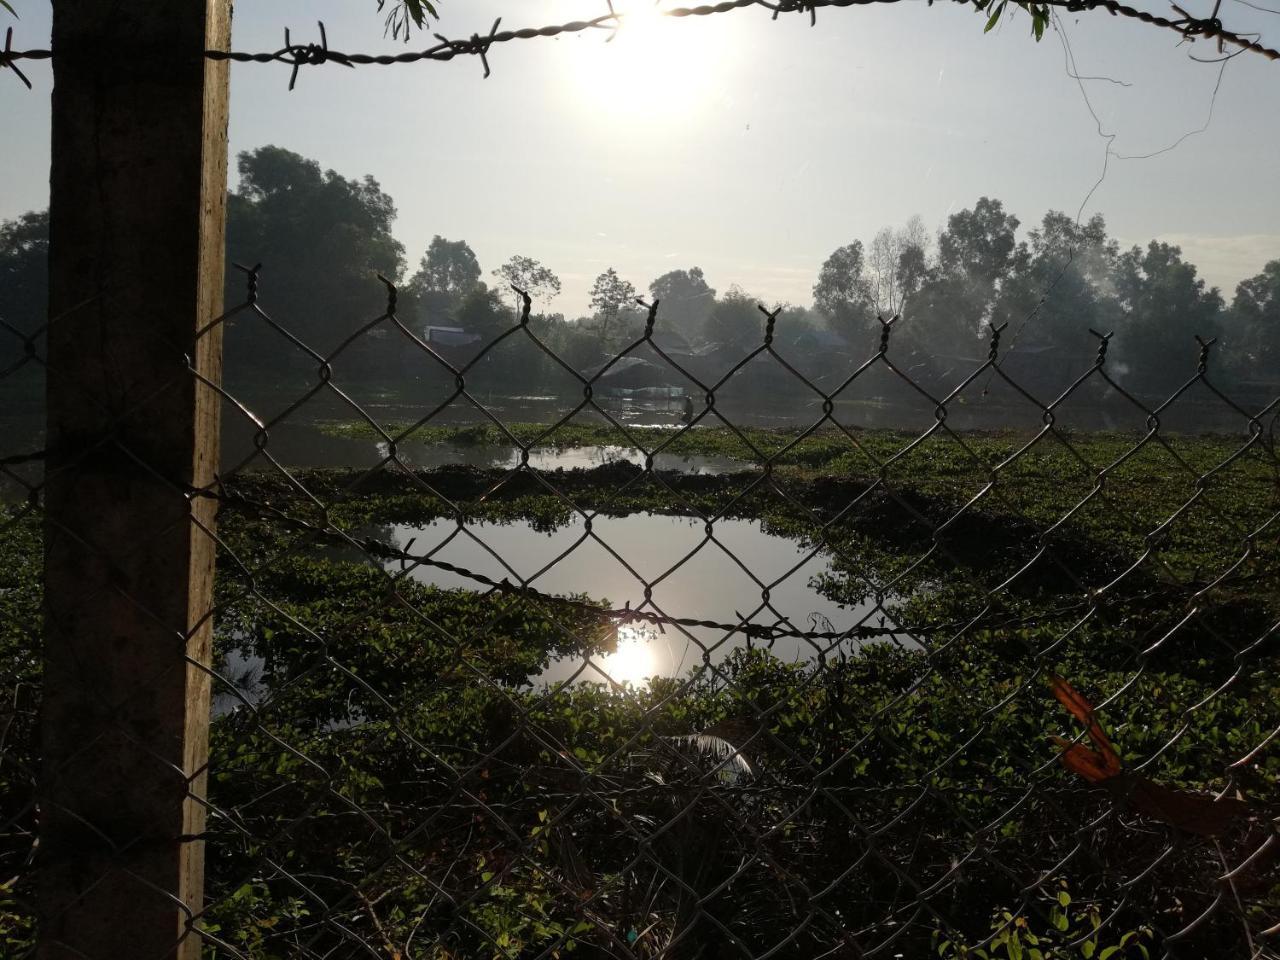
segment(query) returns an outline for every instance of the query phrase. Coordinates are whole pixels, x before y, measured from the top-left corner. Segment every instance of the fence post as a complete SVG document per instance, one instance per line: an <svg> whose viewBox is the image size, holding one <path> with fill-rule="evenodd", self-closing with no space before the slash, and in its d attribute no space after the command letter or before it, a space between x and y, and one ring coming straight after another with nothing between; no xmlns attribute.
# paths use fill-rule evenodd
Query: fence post
<svg viewBox="0 0 1280 960"><path fill-rule="evenodd" d="M45 687L41 723L42 770L39 791L38 955L42 958L199 958L202 938L186 933L203 900L203 806L210 692L208 674L190 664L209 662L214 551L205 527L214 522L211 502L188 499L186 489L209 483L218 462L218 398L186 370L186 358L215 383L221 374L221 335L194 336L198 328L221 312L224 246L228 64L207 62L201 53L229 43L231 0L54 0L50 292L45 574Z"/></svg>

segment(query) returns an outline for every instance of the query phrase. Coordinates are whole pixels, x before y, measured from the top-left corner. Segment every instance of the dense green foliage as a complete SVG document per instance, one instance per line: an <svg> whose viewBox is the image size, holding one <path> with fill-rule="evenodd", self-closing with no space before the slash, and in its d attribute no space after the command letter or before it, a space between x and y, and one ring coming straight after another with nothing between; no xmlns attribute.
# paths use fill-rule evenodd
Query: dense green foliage
<svg viewBox="0 0 1280 960"><path fill-rule="evenodd" d="M1058 767L1048 735L1077 732L1046 691L1046 673L1061 672L1098 703L1122 757L1165 785L1212 791L1231 783L1263 810L1274 801L1280 758L1266 750L1227 780L1223 773L1280 723L1275 641L1258 646L1280 609L1275 536L1240 537L1266 524L1279 506L1274 457L1256 441L1229 464L1241 440L1155 440L1112 468L1090 502L1042 537L1134 443L1132 437L1070 436L1084 464L1051 436L999 471L992 492L943 527L1027 438L1001 435L932 438L881 468L905 443L900 435L815 434L780 455L773 479L791 495L782 500L754 473L653 478L626 464L554 475L556 488L585 511L661 510L762 518L769 530L830 547L835 563L821 590L849 602L896 577L884 603L927 642L924 650L878 644L830 651L822 664L785 664L761 650L737 652L716 668L623 690L585 684L544 691L535 680L549 661L608 650L612 632L585 608L525 597L428 588L341 539L338 530L372 545L391 541L385 525L459 516L468 520L527 520L548 529L567 520L566 505L528 475L446 468L412 477L313 471L299 477L329 510L323 514L270 474L244 474L228 488L240 498L222 510L218 634L223 708L212 727L209 928L255 958L293 957L301 945L354 957L348 934L389 953L437 958L638 955L724 956L726 927L756 954L804 927L780 955L808 958L852 935L864 947L896 937L904 956L1145 957L1213 900L1223 865L1215 845L1118 805ZM1 527L0 640L7 689L38 690L39 535L32 521L11 514ZM28 830L33 696L12 718L6 739L2 814ZM1237 892L1255 926L1280 906L1273 867L1239 879ZM1239 942L1243 930L1234 910L1222 910L1194 936L1192 951ZM717 736L749 762L753 775L731 774L679 737ZM682 444L759 459L728 431L692 431ZM1260 843L1261 824L1242 824L1219 842L1233 865ZM22 861L30 841L20 831L3 841L6 877ZM744 435L755 451L782 452L786 435L761 429ZM18 943L31 933L20 911L5 912L3 935ZM595 427L557 433L561 442L600 443ZM481 442L503 439L476 428L436 439ZM235 678L246 657L261 663L261 677ZM546 428L529 424L514 431L530 441ZM1229 580L1214 580L1245 555Z"/></svg>
<svg viewBox="0 0 1280 960"><path fill-rule="evenodd" d="M239 187L228 195L227 226L227 260L247 267L262 264L264 280L274 292L273 319L303 339L309 350L326 356L356 328L379 313L378 273L398 282L404 267L404 250L390 232L396 213L394 203L372 176L351 180L281 147L267 146L238 156ZM225 344L227 365L243 374L277 378L290 369L314 366L314 358L256 315L247 311L228 320ZM240 271L228 269L226 303L235 304L243 301L246 279ZM361 344L371 356L348 353L348 363L360 370L386 361L368 341Z"/></svg>

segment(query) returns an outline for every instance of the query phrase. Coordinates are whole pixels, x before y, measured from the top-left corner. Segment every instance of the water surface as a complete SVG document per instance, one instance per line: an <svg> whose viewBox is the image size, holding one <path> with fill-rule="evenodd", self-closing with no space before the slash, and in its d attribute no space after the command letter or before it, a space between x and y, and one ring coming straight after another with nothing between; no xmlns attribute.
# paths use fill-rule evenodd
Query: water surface
<svg viewBox="0 0 1280 960"><path fill-rule="evenodd" d="M468 523L461 529L450 519L421 526L399 525L390 528L394 544L412 554L452 563L496 579L508 578L550 594L584 593L608 601L611 607L651 610L673 617L730 623L789 624L800 630L844 630L859 624L878 625L884 612L869 602L848 608L823 596L810 584L814 577L830 570L830 557L792 540L766 533L758 520L717 520L709 533L701 520L653 514L634 514L622 517L594 517L589 533L581 517L549 534L535 530L530 523ZM679 676L702 663L720 663L731 650L748 642L741 635L715 628L666 626L665 633L639 625L622 631L618 653L588 661L568 660L554 664L540 679L550 682L573 679L638 683L652 675ZM779 639L770 646L776 656L795 662L847 652L854 641L816 643L799 639ZM446 588L478 588L476 583L461 575L421 565L409 573L420 582ZM387 566L398 571L398 561Z"/></svg>

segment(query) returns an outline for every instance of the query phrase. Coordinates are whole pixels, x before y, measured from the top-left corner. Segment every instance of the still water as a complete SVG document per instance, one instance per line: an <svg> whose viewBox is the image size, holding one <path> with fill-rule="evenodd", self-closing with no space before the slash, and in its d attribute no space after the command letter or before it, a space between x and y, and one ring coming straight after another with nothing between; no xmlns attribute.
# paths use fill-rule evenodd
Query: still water
<svg viewBox="0 0 1280 960"><path fill-rule="evenodd" d="M453 521L390 528L395 545L417 556L428 555L497 579L528 580L531 587L552 594L585 593L616 608L626 605L672 616L729 623L788 624L802 630L842 630L863 622L878 626L883 612L870 603L846 608L823 596L811 585L814 577L830 569L830 557L794 541L766 533L758 520L718 520L709 536L701 520L652 514L635 514L622 517L595 517L588 533L581 517L549 534L535 530L529 523L468 523L460 533ZM571 680L641 684L648 676L678 676L703 663L717 663L746 641L739 635L706 627L654 629L638 625L620 631L618 651L606 656L555 662L540 678L549 683ZM831 643L782 638L771 645L774 655L791 662L813 659ZM420 582L448 588L477 586L460 575L421 565L409 573ZM646 583L653 590L650 605L643 603Z"/></svg>
<svg viewBox="0 0 1280 960"><path fill-rule="evenodd" d="M255 430L237 424L224 431L222 460L224 471L231 474L240 470L271 468L271 460L287 467L361 468L371 470L390 462L388 445L382 441L329 435L316 423L283 423L273 427L262 450L255 441ZM470 466L482 469L515 469L520 463L520 453L515 447L448 443L429 444L410 440L397 445L397 461L408 468L431 469L447 466ZM644 456L635 449L617 445L604 445L557 449L548 447L529 451L529 466L540 471L596 467L626 460L642 466ZM708 474L750 469L751 465L722 456L696 456L662 453L654 457L654 469L699 474Z"/></svg>
<svg viewBox="0 0 1280 960"><path fill-rule="evenodd" d="M671 616L735 624L741 622L790 625L801 630L844 630L859 624L894 627L892 618L872 602L845 606L832 601L813 588L814 578L830 569L830 555L764 531L759 520L717 520L710 536L699 519L642 513L619 517L594 517L590 534L580 518L547 534L527 523L468 523L460 532L455 522L444 520L420 526L398 525L389 528L391 543L409 553L455 564L496 579L527 580L532 588L551 594L586 594L617 609L626 605ZM653 676L683 676L699 666L721 663L731 651L748 643L740 634L711 628L666 626L665 632L639 624L621 628L616 652L589 658L568 658L554 662L536 680L537 685L584 682L641 686ZM769 648L779 658L793 663L840 655L862 641L808 641L791 638L775 640ZM259 680L264 662L254 655L236 650L219 668L224 676L241 678L240 695L255 704L270 692ZM415 581L444 588L488 589L462 575L423 565L408 571ZM214 698L215 716L235 710L241 700L222 690ZM400 573L399 561L386 563L388 572ZM645 583L651 586L652 602L644 604ZM389 536L384 526L377 536Z"/></svg>

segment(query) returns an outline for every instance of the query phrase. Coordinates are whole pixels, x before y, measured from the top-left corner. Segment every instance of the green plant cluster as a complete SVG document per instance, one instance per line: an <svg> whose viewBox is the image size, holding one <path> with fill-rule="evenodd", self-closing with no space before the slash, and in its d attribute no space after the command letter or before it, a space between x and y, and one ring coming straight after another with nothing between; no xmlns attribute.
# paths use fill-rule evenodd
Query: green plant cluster
<svg viewBox="0 0 1280 960"><path fill-rule="evenodd" d="M745 950L796 958L890 942L905 956L996 958L1144 958L1220 896L1217 878L1262 844L1280 770L1280 756L1264 749L1228 780L1225 770L1280 726L1280 673L1268 634L1280 608L1275 543L1239 539L1277 511L1275 476L1262 451L1251 450L1197 485L1241 444L1227 439L1181 439L1169 450L1152 443L1107 473L1101 494L1043 536L1099 479L1050 437L998 471L992 491L958 514L1026 438L979 436L925 442L881 468L903 444L896 436L817 434L790 448L774 477L792 496L774 497L757 473L653 478L626 464L556 475L557 498L531 478L463 468L369 478L333 470L299 475L325 511L266 474L233 479L220 521L217 712L212 726L206 930L253 958L359 955L357 940L390 957L729 956ZM719 511L760 520L769 531L827 547L835 559L819 589L849 604L893 578L883 603L926 641L921 648L875 643L831 650L820 661L792 664L753 648L640 687L544 686L538 678L552 661L601 655L616 639L589 605L427 586L304 522L374 543L392 540L387 526L448 517L555 527L572 517L570 506L610 513ZM33 691L7 728L0 817L18 825L0 844L8 902L0 907L0 932L12 947L27 942L30 772L38 765L32 720L39 680L39 529L13 512L0 523L0 655L6 688ZM1054 671L1094 701L1124 761L1169 788L1243 791L1259 814L1215 840L1185 835L1082 782L1060 766L1050 736L1079 734L1044 682ZM1244 874L1185 948L1225 956L1280 908L1274 863ZM1075 436L1072 444L1095 464L1115 463L1133 440ZM739 440L695 430L684 443L725 446ZM748 434L757 448L781 449L781 434Z"/></svg>

